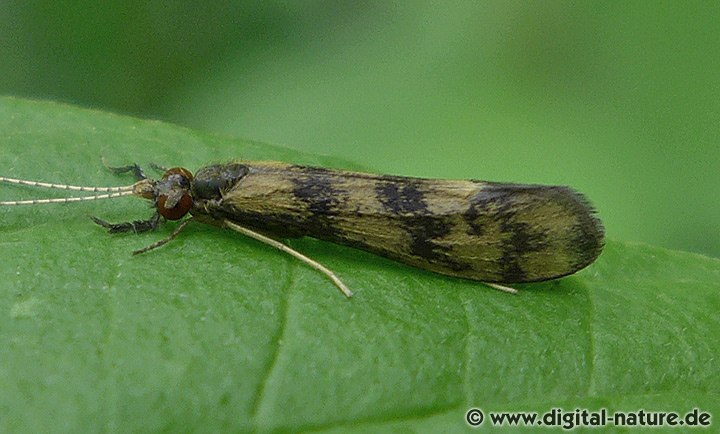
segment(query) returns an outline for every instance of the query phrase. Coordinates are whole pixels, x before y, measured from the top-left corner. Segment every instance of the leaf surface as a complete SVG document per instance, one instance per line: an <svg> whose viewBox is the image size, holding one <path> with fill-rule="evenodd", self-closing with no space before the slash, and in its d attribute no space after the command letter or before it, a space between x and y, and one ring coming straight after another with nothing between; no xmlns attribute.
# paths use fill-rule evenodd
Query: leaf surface
<svg viewBox="0 0 720 434"><path fill-rule="evenodd" d="M130 252L165 237L176 224L168 223L156 234L110 236L90 221L90 214L115 222L149 217L151 210L136 198L78 204L0 208L0 430L8 432L193 431L453 431L465 429L465 411L472 406L488 411L596 408L687 411L695 407L719 414L717 359L720 342L720 261L697 255L611 240L597 262L582 272L558 281L519 286L521 293L514 297L469 281L449 278L404 266L358 250L309 239L291 241L292 246L336 271L357 295L348 301L323 276L275 250L231 232L199 224L190 225L179 238L161 249L134 258ZM122 185L132 181L106 172L101 163L101 155L116 165L153 162L195 170L205 164L237 158L275 160L352 169L355 165L278 147L214 136L169 125L50 103L0 98L0 173L7 176L75 184ZM46 196L48 192L2 185L0 200Z"/></svg>

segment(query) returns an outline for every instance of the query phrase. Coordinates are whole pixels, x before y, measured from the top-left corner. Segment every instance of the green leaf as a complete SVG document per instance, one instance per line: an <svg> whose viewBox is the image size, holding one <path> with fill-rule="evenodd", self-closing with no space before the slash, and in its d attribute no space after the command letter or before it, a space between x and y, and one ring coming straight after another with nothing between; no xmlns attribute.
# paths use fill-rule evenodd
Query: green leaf
<svg viewBox="0 0 720 434"><path fill-rule="evenodd" d="M195 223L166 247L133 258L129 252L165 237L176 224L168 223L156 234L110 236L86 217L93 215L112 221L147 218L152 210L134 197L79 204L0 208L0 432L174 431L457 431L465 428L465 411L472 406L488 411L601 408L630 411L640 409L685 412L695 407L720 415L717 361L720 344L720 260L611 240L599 260L585 271L558 281L521 286L517 297L491 290L478 283L435 275L349 248L307 239L292 241L294 247L336 271L357 295L348 301L322 275L279 252L231 232ZM352 164L267 145L218 137L170 125L55 104L4 98L0 100L0 175L74 184L121 185L131 182L106 172L100 161L102 155L115 165L154 162L196 169L206 163L233 159L272 159L352 169ZM13 186L1 186L0 200L46 196L48 192Z"/></svg>

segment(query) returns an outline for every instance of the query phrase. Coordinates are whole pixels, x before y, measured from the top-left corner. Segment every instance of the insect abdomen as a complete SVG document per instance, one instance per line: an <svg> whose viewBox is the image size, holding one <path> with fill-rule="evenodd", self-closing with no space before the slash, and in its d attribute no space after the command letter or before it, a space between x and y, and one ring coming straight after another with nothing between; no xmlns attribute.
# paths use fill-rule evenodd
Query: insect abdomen
<svg viewBox="0 0 720 434"><path fill-rule="evenodd" d="M284 235L305 235L363 249L415 266L444 274L489 282L513 283L546 280L574 273L591 263L600 253L603 243L603 228L590 206L581 195L566 187L426 179L376 175L274 163L253 163L244 163L248 170L213 206L204 208L216 218L227 218L240 224Z"/></svg>

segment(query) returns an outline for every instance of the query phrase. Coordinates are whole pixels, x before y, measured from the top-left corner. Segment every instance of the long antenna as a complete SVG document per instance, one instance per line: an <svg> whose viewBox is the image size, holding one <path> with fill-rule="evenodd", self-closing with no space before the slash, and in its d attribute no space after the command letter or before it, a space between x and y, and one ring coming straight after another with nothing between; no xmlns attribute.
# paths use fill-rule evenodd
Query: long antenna
<svg viewBox="0 0 720 434"><path fill-rule="evenodd" d="M0 176L0 182L4 182L13 184L45 188L67 190L93 192L107 192L130 191L133 189L133 185L128 186L114 187L79 186L49 183L28 180L18 179Z"/></svg>
<svg viewBox="0 0 720 434"><path fill-rule="evenodd" d="M14 200L16 201L0 201L0 206L34 205L41 204L64 203L87 201L112 198L131 195L135 194L136 184L127 186L113 187L83 186L49 183L12 178L0 176L0 182L19 185L52 189L67 190L89 192L106 192L106 194L99 194L86 196L44 199Z"/></svg>

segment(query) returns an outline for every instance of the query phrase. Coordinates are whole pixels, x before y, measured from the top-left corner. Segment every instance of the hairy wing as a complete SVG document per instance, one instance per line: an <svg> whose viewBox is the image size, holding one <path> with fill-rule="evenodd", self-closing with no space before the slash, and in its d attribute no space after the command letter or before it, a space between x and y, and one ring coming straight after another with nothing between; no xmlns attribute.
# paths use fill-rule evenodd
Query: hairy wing
<svg viewBox="0 0 720 434"><path fill-rule="evenodd" d="M578 193L566 187L493 183L477 181L441 180L376 175L274 163L249 163L248 173L226 192L214 212L241 224L282 235L304 235L361 248L402 262L444 274L491 282L526 282L551 279L573 273L591 263L600 253L603 243L603 227L588 202Z"/></svg>

